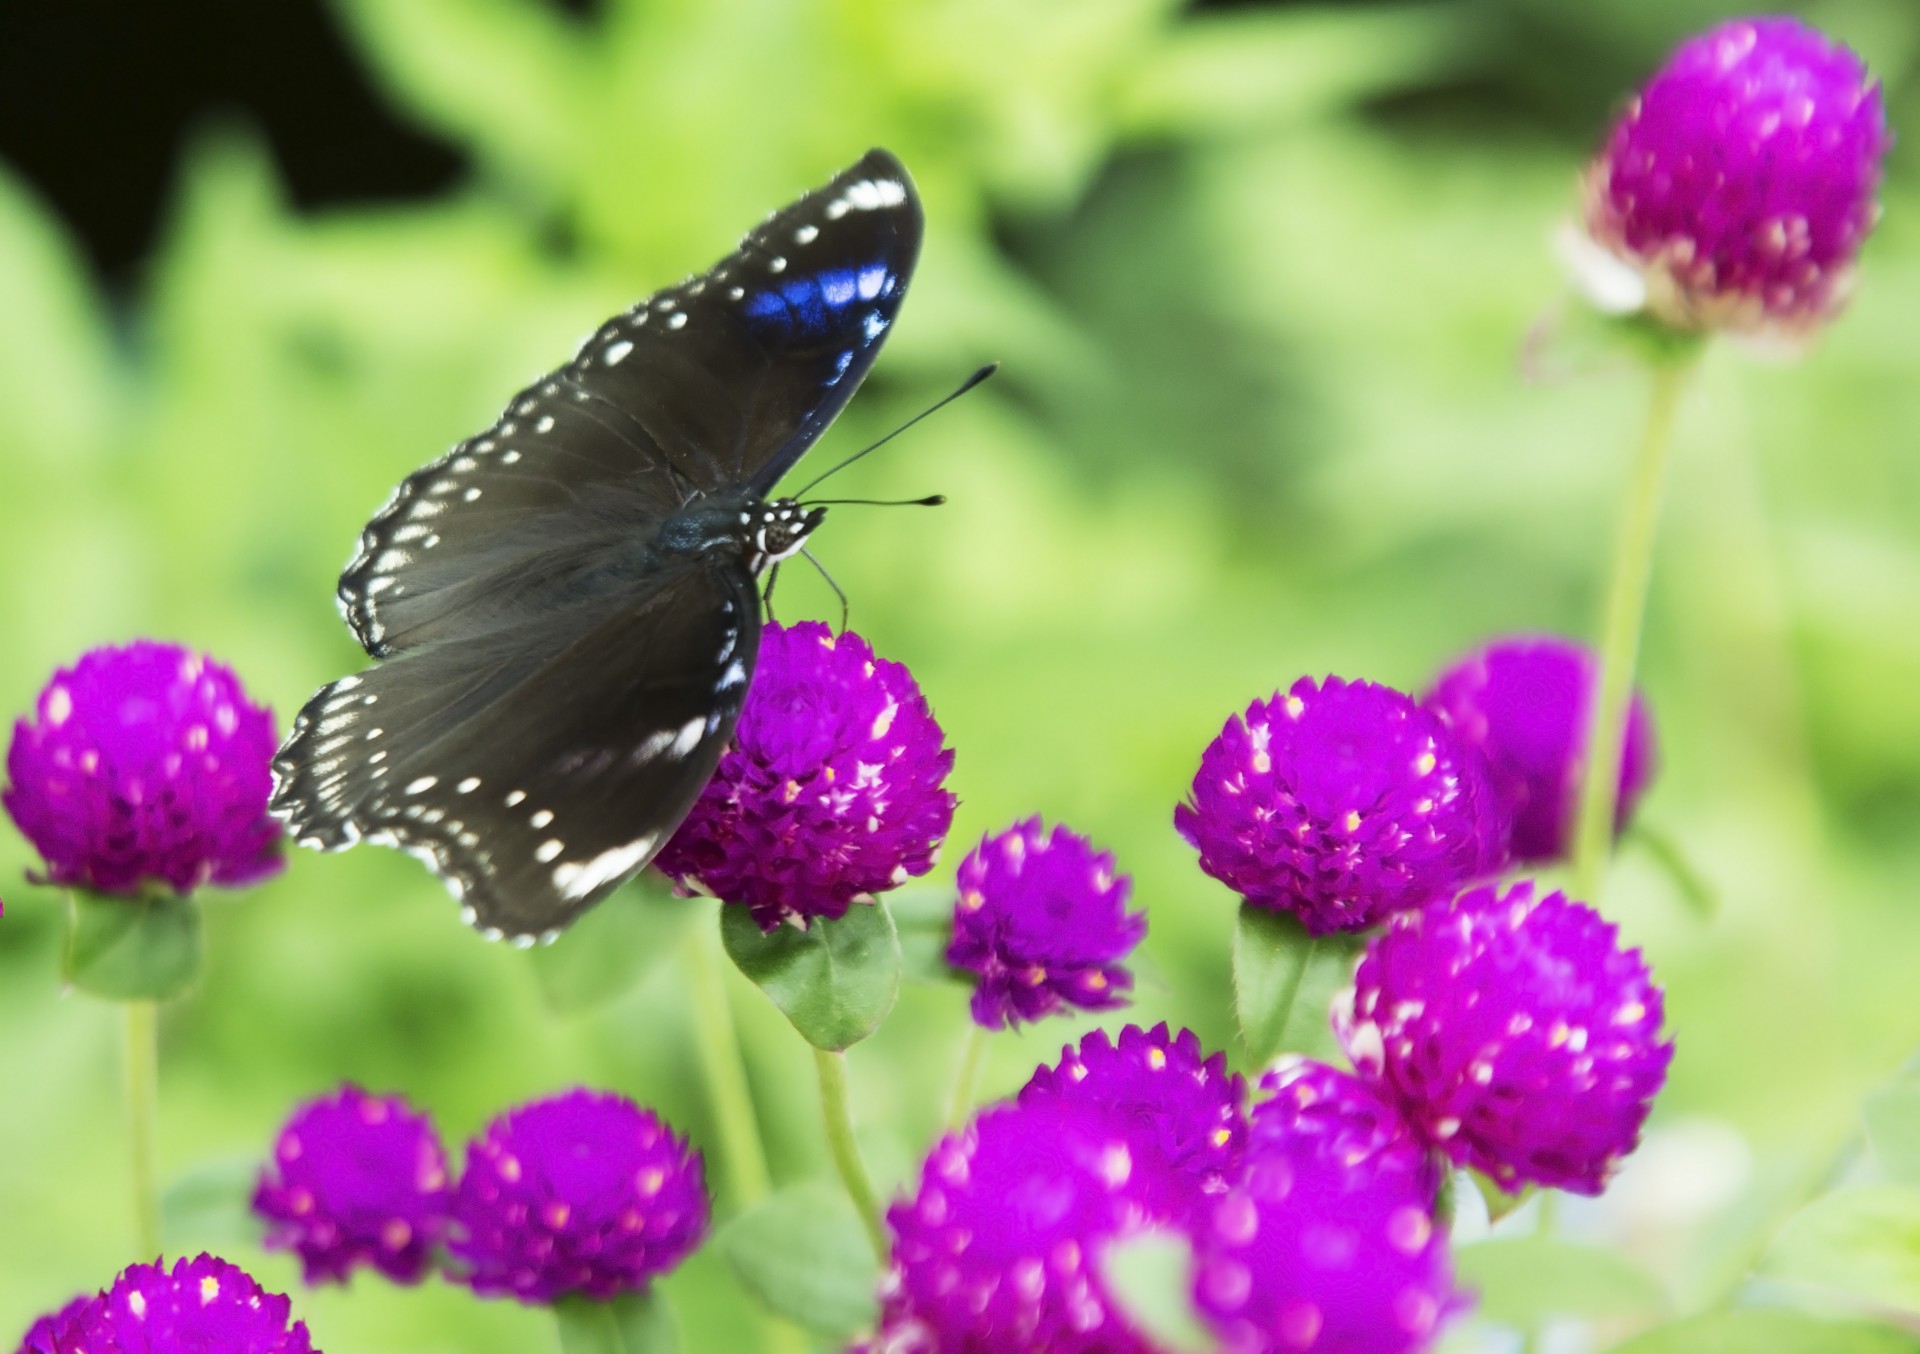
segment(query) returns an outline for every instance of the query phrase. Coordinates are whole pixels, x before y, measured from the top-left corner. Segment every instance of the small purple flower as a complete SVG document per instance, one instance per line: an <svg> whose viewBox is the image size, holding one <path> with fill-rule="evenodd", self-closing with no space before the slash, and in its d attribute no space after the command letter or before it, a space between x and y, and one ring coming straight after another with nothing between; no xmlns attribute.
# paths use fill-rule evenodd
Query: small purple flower
<svg viewBox="0 0 1920 1354"><path fill-rule="evenodd" d="M414 1111L401 1096L373 1097L349 1083L334 1094L298 1107L276 1141L272 1163L262 1173L251 1207L268 1223L267 1248L294 1250L300 1257L306 1282L345 1281L356 1266L370 1265L398 1283L416 1283L424 1276L447 1229L448 1171L444 1152L429 1117Z"/></svg>
<svg viewBox="0 0 1920 1354"><path fill-rule="evenodd" d="M1118 1310L1101 1270L1109 1245L1167 1222L1151 1199L1138 1196L1137 1150L1123 1131L1102 1116L1057 1103L995 1106L932 1149L914 1198L895 1202L887 1216L894 1235L891 1269L882 1286L882 1324L875 1348L904 1354L1043 1349L1051 1354L1152 1354L1153 1347Z"/></svg>
<svg viewBox="0 0 1920 1354"><path fill-rule="evenodd" d="M68 1320L55 1334L54 1354L271 1354L316 1354L304 1322L290 1321L291 1305L287 1297L267 1292L244 1269L203 1253L192 1260L180 1259L168 1270L163 1263L131 1265L80 1314Z"/></svg>
<svg viewBox="0 0 1920 1354"><path fill-rule="evenodd" d="M850 906L933 868L957 799L943 786L954 759L922 693L906 666L876 657L865 639L851 632L835 634L821 622L768 626L762 637L757 670L728 751L689 815L654 863L679 883L749 907L762 928L770 930L783 919L839 918Z"/></svg>
<svg viewBox="0 0 1920 1354"><path fill-rule="evenodd" d="M1338 1019L1342 1041L1360 1073L1378 1080L1422 1139L1457 1163L1480 1171L1512 1194L1530 1182L1590 1195L1599 1193L1620 1159L1632 1149L1672 1057L1673 1045L1659 1039L1664 1000L1638 950L1619 948L1616 928L1588 907L1521 881L1503 892L1487 886L1403 916L1370 943L1357 972L1352 1011Z"/></svg>
<svg viewBox="0 0 1920 1354"><path fill-rule="evenodd" d="M75 1297L57 1312L46 1314L36 1320L24 1337L16 1354L58 1354L61 1339L68 1339L68 1348L78 1329L77 1324L98 1299L98 1294L86 1293Z"/></svg>
<svg viewBox="0 0 1920 1354"><path fill-rule="evenodd" d="M1255 1151L1276 1147L1319 1152L1348 1166L1402 1174L1414 1182L1416 1196L1432 1205L1443 1179L1442 1163L1413 1132L1395 1102L1374 1082L1297 1054L1284 1055L1258 1083L1266 1097L1255 1104L1250 1119L1249 1141Z"/></svg>
<svg viewBox="0 0 1920 1354"><path fill-rule="evenodd" d="M276 736L271 712L250 702L231 669L176 645L139 640L125 648L94 648L69 669L58 670L39 698L36 721L17 721L7 760L8 784L0 800L47 863L47 882L116 895L135 895L146 883L159 883L182 895L207 884L235 886L253 883L281 869L279 829L266 813Z"/></svg>
<svg viewBox="0 0 1920 1354"><path fill-rule="evenodd" d="M482 1295L509 1295L533 1305L575 1292L600 1300L641 1288L685 1259L705 1238L709 1214L701 1159L654 1114L620 1096L578 1089L506 1112L467 1147L467 1166L454 1196L452 1253L468 1267L463 1280Z"/></svg>
<svg viewBox="0 0 1920 1354"><path fill-rule="evenodd" d="M1133 1154L1139 1190L1151 1190L1165 1202L1158 1211L1169 1216L1184 1216L1224 1189L1237 1172L1247 1136L1245 1083L1239 1075L1228 1073L1223 1052L1205 1058L1196 1034L1187 1029L1174 1036L1164 1022L1146 1032L1134 1024L1122 1028L1117 1043L1103 1031L1091 1031L1076 1047L1065 1047L1057 1066L1040 1066L1018 1095L1021 1106L1057 1105L1098 1115L1124 1133Z"/></svg>
<svg viewBox="0 0 1920 1354"><path fill-rule="evenodd" d="M1881 161L1891 143L1880 92L1856 54L1793 18L1736 19L1682 44L1624 112L1588 173L1586 217L1590 235L1644 278L1647 308L1679 327L1791 333L1812 328L1838 311L1850 291L1856 254L1877 220Z"/></svg>
<svg viewBox="0 0 1920 1354"><path fill-rule="evenodd" d="M1415 1176L1371 1156L1352 1161L1339 1150L1341 1136L1304 1131L1294 1139L1270 1131L1256 1134L1242 1182L1215 1205L1196 1241L1195 1303L1220 1337L1223 1354L1275 1354L1308 1350L1318 1354L1407 1354L1426 1349L1446 1319L1466 1305L1453 1286L1447 1243Z"/></svg>
<svg viewBox="0 0 1920 1354"><path fill-rule="evenodd" d="M1404 909L1419 905L1497 867L1503 857L1505 829L1478 756L1463 746L1441 718L1392 688L1331 677L1322 685L1303 677L1285 694L1251 704L1244 716L1233 716L1205 752L1188 802L1175 807L1174 822L1182 837L1199 851L1201 868L1261 908L1293 914L1313 936L1365 929Z"/></svg>
<svg viewBox="0 0 1920 1354"><path fill-rule="evenodd" d="M958 873L959 896L947 963L979 976L972 1000L973 1019L988 1030L1037 1019L1067 1007L1092 1010L1120 1007L1133 976L1122 962L1146 934L1146 916L1125 911L1131 885L1127 876L1115 874L1112 855L1094 851L1089 841L1059 825L1048 835L1036 817L986 839L961 863Z"/></svg>
<svg viewBox="0 0 1920 1354"><path fill-rule="evenodd" d="M1463 741L1482 752L1495 796L1512 822L1511 850L1515 861L1557 861L1569 851L1575 802L1585 767L1584 753L1598 662L1587 648L1556 636L1501 638L1463 657L1442 674L1423 703L1445 716ZM1651 721L1644 699L1636 692L1631 703L1620 776L1615 829L1624 827L1653 775L1655 751Z"/></svg>

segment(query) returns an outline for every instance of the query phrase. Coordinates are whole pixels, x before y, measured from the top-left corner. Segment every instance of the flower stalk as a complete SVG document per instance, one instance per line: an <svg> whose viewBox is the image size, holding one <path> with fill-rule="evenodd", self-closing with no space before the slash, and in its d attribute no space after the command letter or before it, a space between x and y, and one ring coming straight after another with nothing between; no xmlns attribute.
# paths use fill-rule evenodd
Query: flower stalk
<svg viewBox="0 0 1920 1354"><path fill-rule="evenodd" d="M889 1250L878 1198L855 1139L844 1053L815 1048L813 1052L819 1080L824 1120L829 1148L836 1168L862 1222L879 1260L884 1264Z"/></svg>
<svg viewBox="0 0 1920 1354"><path fill-rule="evenodd" d="M158 1258L161 1248L156 1157L157 1132L158 1032L158 1004L150 999L125 1002L125 1082L127 1099L131 1179L137 1255Z"/></svg>

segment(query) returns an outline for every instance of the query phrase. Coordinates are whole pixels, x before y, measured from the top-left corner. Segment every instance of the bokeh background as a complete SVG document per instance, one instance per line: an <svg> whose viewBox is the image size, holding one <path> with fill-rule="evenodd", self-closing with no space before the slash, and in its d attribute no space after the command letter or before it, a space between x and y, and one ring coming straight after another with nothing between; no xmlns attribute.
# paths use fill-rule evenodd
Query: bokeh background
<svg viewBox="0 0 1920 1354"><path fill-rule="evenodd" d="M1233 898L1198 872L1169 815L1226 714L1308 672L1420 686L1452 655L1500 631L1591 631L1611 520L1646 391L1631 366L1549 336L1568 302L1548 241L1610 111L1678 38L1737 11L1718 0L1520 0L1184 6L1169 0L275 0L15 0L0 11L0 712L24 712L52 669L91 645L149 634L198 645L232 663L283 718L358 657L330 594L362 523L400 477L474 429L607 314L721 255L745 227L876 143L898 152L918 178L930 226L917 281L878 369L807 468L857 448L992 358L1003 375L836 482L844 494L950 495L941 511L840 508L816 544L876 647L915 668L955 746L961 809L943 873L982 832L1039 812L1111 847L1151 917L1134 1019L1171 1019L1226 1047ZM1723 345L1707 359L1684 410L1643 661L1663 766L1643 815L1692 870L1692 888L1630 839L1606 904L1667 985L1678 1059L1641 1156L1605 1204L1563 1218L1640 1278L1588 1342L1723 1298L1794 1204L1852 1162L1862 1096L1897 1071L1920 1032L1920 349L1920 193L1912 132L1896 149L1856 305L1806 361L1780 367ZM553 1347L544 1315L441 1286L300 1292L292 1260L262 1254L222 1207L294 1102L348 1079L412 1095L457 1143L505 1105L581 1080L626 1090L710 1144L677 954L698 911L622 895L544 960L482 943L415 861L371 849L294 858L279 881L208 905L210 961L201 990L164 1015L161 1148L175 1249L216 1247L295 1300L332 1351L526 1351ZM114 1007L58 990L59 898L19 882L34 861L9 824L0 840L0 1339L131 1261ZM910 986L882 1033L851 1055L864 1144L887 1189L911 1175L934 1132L963 1031L961 990ZM809 1060L774 1010L741 982L735 1001L778 1179L828 1177ZM1905 0L1833 0L1789 7L1857 47L1884 82L1895 128L1920 128L1920 9ZM721 1263L706 1254L669 1282L693 1350L749 1348L757 1336ZM993 1043L983 1089L1004 1093L1081 1028L1061 1021ZM626 989L583 1010L551 976L590 951L619 958ZM835 617L826 587L790 569L782 610ZM1502 1347L1483 1324L1460 1347Z"/></svg>

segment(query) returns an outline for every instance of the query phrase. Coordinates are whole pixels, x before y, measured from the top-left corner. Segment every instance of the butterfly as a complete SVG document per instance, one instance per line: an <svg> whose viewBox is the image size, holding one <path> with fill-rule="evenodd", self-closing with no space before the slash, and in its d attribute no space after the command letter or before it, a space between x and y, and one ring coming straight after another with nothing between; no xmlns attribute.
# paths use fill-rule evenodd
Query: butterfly
<svg viewBox="0 0 1920 1354"><path fill-rule="evenodd" d="M338 585L338 604L374 665L325 686L301 710L273 762L272 812L302 845L337 851L362 840L399 847L421 858L463 903L463 918L492 939L547 940L651 861L712 776L748 691L760 635L759 575L801 549L827 509L769 496L861 384L894 320L918 255L923 217L910 177L893 155L876 149L826 184L771 215L708 272L658 292L601 326L567 363L518 393L493 425L406 478L369 524Z"/></svg>

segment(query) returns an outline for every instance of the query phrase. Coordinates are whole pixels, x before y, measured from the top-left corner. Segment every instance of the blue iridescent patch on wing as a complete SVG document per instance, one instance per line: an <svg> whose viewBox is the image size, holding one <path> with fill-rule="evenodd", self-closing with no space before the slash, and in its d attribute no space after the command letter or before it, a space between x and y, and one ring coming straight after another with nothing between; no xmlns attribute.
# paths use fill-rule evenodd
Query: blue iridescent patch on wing
<svg viewBox="0 0 1920 1354"><path fill-rule="evenodd" d="M857 334L862 342L870 342L877 332L870 320L878 317L869 309L854 324L847 311L890 296L898 281L886 265L875 263L856 268L834 268L811 274L802 274L746 296L743 302L744 313L755 328L775 331L786 340L826 339L845 334Z"/></svg>

